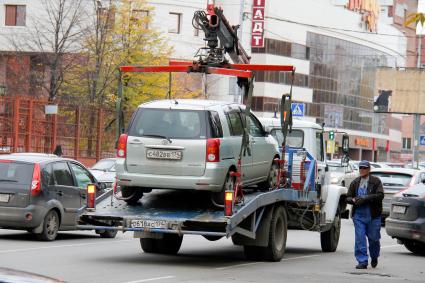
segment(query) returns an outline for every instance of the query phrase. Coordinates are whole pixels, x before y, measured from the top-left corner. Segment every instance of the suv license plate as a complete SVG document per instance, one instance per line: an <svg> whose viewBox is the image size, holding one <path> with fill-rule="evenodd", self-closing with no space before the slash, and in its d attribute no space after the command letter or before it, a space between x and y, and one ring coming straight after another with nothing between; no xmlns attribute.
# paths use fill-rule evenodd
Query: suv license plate
<svg viewBox="0 0 425 283"><path fill-rule="evenodd" d="M131 228L140 228L153 229L157 228L162 229L166 229L168 228L168 224L167 221L163 220L131 220Z"/></svg>
<svg viewBox="0 0 425 283"><path fill-rule="evenodd" d="M406 210L406 208L407 207L403 206L394 205L392 209L392 210L394 213L405 214Z"/></svg>
<svg viewBox="0 0 425 283"><path fill-rule="evenodd" d="M0 202L4 202L5 203L9 202L9 199L10 195L8 194L0 194Z"/></svg>
<svg viewBox="0 0 425 283"><path fill-rule="evenodd" d="M156 159L175 160L181 160L182 158L182 152L180 151L160 150L152 149L150 149L146 151L146 155L148 159Z"/></svg>

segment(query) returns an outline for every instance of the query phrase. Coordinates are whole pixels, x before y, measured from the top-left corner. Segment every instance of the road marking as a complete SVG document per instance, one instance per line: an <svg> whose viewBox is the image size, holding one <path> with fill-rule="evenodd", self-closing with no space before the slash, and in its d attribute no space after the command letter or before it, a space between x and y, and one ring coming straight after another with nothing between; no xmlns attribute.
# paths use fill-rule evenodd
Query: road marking
<svg viewBox="0 0 425 283"><path fill-rule="evenodd" d="M135 281L123 282L126 283L138 283L154 281L158 280L167 279L171 279L176 277L174 276L163 276L165 277L161 277L145 279Z"/></svg>
<svg viewBox="0 0 425 283"><path fill-rule="evenodd" d="M264 263L262 262L252 262L250 263L241 264L229 266L222 267L216 268L214 269L218 270L223 270L233 268L248 266L260 263ZM306 258L310 258L320 256L320 254L316 254L312 255L302 256L297 257L285 258L280 261L287 261L301 259Z"/></svg>
<svg viewBox="0 0 425 283"><path fill-rule="evenodd" d="M63 245L53 246L49 246L33 248L20 249L8 250L4 250L0 251L0 255L2 253L23 252L36 250L49 249L54 248L71 247L75 247L93 245L97 245L100 243L98 242L94 243L89 243L75 244ZM124 242L133 241L131 240L115 240L111 241L103 241L102 244L107 244L119 242Z"/></svg>

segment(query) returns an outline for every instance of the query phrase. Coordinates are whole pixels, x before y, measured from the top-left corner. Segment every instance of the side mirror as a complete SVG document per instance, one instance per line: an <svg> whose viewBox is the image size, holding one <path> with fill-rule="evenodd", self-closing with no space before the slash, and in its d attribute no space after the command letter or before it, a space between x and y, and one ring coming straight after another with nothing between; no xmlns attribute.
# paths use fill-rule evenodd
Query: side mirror
<svg viewBox="0 0 425 283"><path fill-rule="evenodd" d="M106 184L101 182L100 184L99 182L99 189L103 191L106 190L107 186L106 188Z"/></svg>
<svg viewBox="0 0 425 283"><path fill-rule="evenodd" d="M422 177L421 181L424 185L425 183L425 177Z"/></svg>
<svg viewBox="0 0 425 283"><path fill-rule="evenodd" d="M348 155L349 153L349 136L345 134L344 134L342 138L342 150L345 155Z"/></svg>

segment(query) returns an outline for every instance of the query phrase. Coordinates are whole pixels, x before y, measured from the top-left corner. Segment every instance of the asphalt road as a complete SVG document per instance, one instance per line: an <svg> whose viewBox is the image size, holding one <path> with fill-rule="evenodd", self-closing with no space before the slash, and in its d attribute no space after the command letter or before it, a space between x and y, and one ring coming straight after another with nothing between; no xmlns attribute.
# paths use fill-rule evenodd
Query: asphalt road
<svg viewBox="0 0 425 283"><path fill-rule="evenodd" d="M161 282L307 282L367 282L371 280L375 282L425 282L425 257L415 256L386 235L382 228L382 251L378 267L374 269L370 268L364 271L359 271L354 268L356 263L353 254L354 238L352 220L343 220L342 233L337 253L321 253L319 233L300 231L289 231L286 253L283 260L277 263L263 262L249 262L244 259L242 248L232 244L231 240L223 239L211 242L199 236L185 236L181 250L177 256L144 254L140 248L139 239L132 239L132 233L118 234L116 239L101 239L92 232L62 232L55 242L38 242L27 232L0 229L0 267L14 268L60 279L69 282L112 282L116 283Z"/></svg>

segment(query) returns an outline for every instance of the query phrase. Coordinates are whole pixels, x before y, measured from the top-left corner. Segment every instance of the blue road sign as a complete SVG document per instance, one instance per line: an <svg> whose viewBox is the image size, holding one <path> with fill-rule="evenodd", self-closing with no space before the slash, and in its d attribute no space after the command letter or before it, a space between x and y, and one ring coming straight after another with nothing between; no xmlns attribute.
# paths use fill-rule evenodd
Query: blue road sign
<svg viewBox="0 0 425 283"><path fill-rule="evenodd" d="M295 117L304 117L305 113L305 104L303 103L291 103L291 108L292 116Z"/></svg>
<svg viewBox="0 0 425 283"><path fill-rule="evenodd" d="M425 136L420 136L420 145L425 145Z"/></svg>

